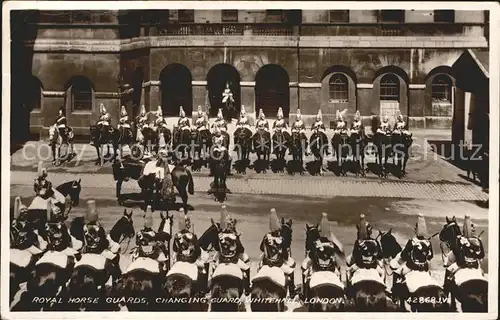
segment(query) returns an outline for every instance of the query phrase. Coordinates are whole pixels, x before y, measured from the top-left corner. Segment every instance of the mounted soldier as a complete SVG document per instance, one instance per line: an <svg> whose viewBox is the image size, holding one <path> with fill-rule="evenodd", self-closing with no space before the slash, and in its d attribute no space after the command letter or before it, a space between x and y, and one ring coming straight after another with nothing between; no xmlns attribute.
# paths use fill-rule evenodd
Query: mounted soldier
<svg viewBox="0 0 500 320"><path fill-rule="evenodd" d="M287 130L288 126L286 122L283 118L283 111L281 107L279 107L277 115L277 119L274 121L272 129L276 131L277 132L282 132L285 130Z"/></svg>
<svg viewBox="0 0 500 320"><path fill-rule="evenodd" d="M346 134L347 132L347 125L343 118L343 117L340 111L338 110L337 109L336 116L336 120L334 134Z"/></svg>
<svg viewBox="0 0 500 320"><path fill-rule="evenodd" d="M86 253L89 248L94 248L97 243L102 244L105 248L100 254L104 256L108 259L115 261L115 263L118 263L120 246L119 244L112 240L108 233L108 236L104 229L99 221L99 215L96 206L95 200L87 200L87 211L85 217L85 223L83 227L84 235L84 253Z"/></svg>
<svg viewBox="0 0 500 320"><path fill-rule="evenodd" d="M181 132L185 130L190 131L191 129L190 121L188 117L186 115L185 111L184 111L182 106L180 106L179 117L177 125L179 129Z"/></svg>
<svg viewBox="0 0 500 320"><path fill-rule="evenodd" d="M162 129L167 128L168 128L168 126L164 117L163 116L162 111L162 107L160 106L159 105L156 114L156 118L154 122L154 126L157 128L158 132Z"/></svg>
<svg viewBox="0 0 500 320"><path fill-rule="evenodd" d="M43 163L41 160L38 165L38 175L34 182L34 189L36 196L33 200L29 208L30 209L43 209L47 208L47 200L50 198L54 199L54 202L59 206L64 206L66 200L64 196L58 191L53 187L51 182L47 180L47 170L43 167Z"/></svg>
<svg viewBox="0 0 500 320"><path fill-rule="evenodd" d="M143 128L148 127L149 127L147 113L144 105L142 105L140 111L139 115L137 118L137 129L136 138L138 142L143 143L144 141L144 137L142 133Z"/></svg>
<svg viewBox="0 0 500 320"><path fill-rule="evenodd" d="M265 117L264 113L262 109L259 109L259 115L255 125L256 126L256 130L261 131L269 132L269 124Z"/></svg>
<svg viewBox="0 0 500 320"><path fill-rule="evenodd" d="M208 119L205 113L203 112L201 104L200 106L199 104L197 114L197 118L195 122L195 127L198 132L209 130L209 126Z"/></svg>
<svg viewBox="0 0 500 320"><path fill-rule="evenodd" d="M364 127L362 123L360 113L358 109L354 117L354 120L351 126L351 133L360 133L361 137L365 135Z"/></svg>
<svg viewBox="0 0 500 320"><path fill-rule="evenodd" d="M227 132L227 123L226 121L223 117L222 109L219 109L218 111L216 120L213 122L212 127L214 133L217 128L221 130L223 133Z"/></svg>
<svg viewBox="0 0 500 320"><path fill-rule="evenodd" d="M55 122L55 125L61 136L62 137L67 138L71 138L70 134L71 135L73 131L71 127L69 127L67 123L67 119L65 115L65 111L64 107L61 107L58 112L58 115ZM72 149L72 145L71 143L71 147Z"/></svg>
<svg viewBox="0 0 500 320"><path fill-rule="evenodd" d="M29 252L32 255L36 255L42 253L42 251L46 249L47 242L34 231L27 220L27 213L28 209L22 202L20 197L16 197L14 201L14 208L13 217L10 228L10 243L11 251L15 249ZM11 254L11 259L18 260L16 256Z"/></svg>
<svg viewBox="0 0 500 320"><path fill-rule="evenodd" d="M67 212L63 212L60 207L54 204L50 198L47 205L51 207L51 211L52 219L55 222L65 223L63 222L67 220L71 207ZM70 240L70 247L76 250L81 250L83 246L83 242L77 239L67 230L67 236L69 236Z"/></svg>
<svg viewBox="0 0 500 320"><path fill-rule="evenodd" d="M389 119L387 115L385 115L382 117L382 121L380 124L378 130L377 128L377 132L385 135L389 135L391 132L391 128L389 123Z"/></svg>
<svg viewBox="0 0 500 320"><path fill-rule="evenodd" d="M232 110L235 102L233 94L230 87L229 82L227 82L224 90L222 94L222 102L226 107L226 119L231 119L230 113Z"/></svg>
<svg viewBox="0 0 500 320"><path fill-rule="evenodd" d="M117 126L117 127L119 130L124 129L129 129L131 128L128 115L126 110L125 106L122 105L121 109L119 122Z"/></svg>
<svg viewBox="0 0 500 320"><path fill-rule="evenodd" d="M250 129L249 119L248 118L245 110L245 106L243 104L241 107L240 116L237 121L236 126L237 129L241 128L245 128Z"/></svg>
<svg viewBox="0 0 500 320"><path fill-rule="evenodd" d="M398 113L394 129L395 132L398 133L405 135L410 135L409 131L407 129L406 123L404 120L403 116L399 110L398 109Z"/></svg>
<svg viewBox="0 0 500 320"><path fill-rule="evenodd" d="M157 233L153 229L153 218L151 206L148 205L145 212L144 217L144 228L136 234L136 243L137 247L134 251L132 258L134 261L138 258L149 258L153 260L158 262L162 270L166 270L170 266L165 265L168 260L168 249L158 240Z"/></svg>
<svg viewBox="0 0 500 320"><path fill-rule="evenodd" d="M165 149L160 149L156 161L149 161L145 166L142 173L142 176L154 175L154 189L157 191L161 190L161 195L164 200L171 201L175 201L175 192L174 185L172 180L171 173L174 168L174 166L168 163L167 153ZM141 185L140 181L137 182Z"/></svg>
<svg viewBox="0 0 500 320"><path fill-rule="evenodd" d="M101 103L100 106L100 115L98 123L97 121L97 126L101 128L101 131L103 135L109 134L110 130L111 122L111 118L105 107L103 103Z"/></svg>
<svg viewBox="0 0 500 320"><path fill-rule="evenodd" d="M287 282L289 286L291 296L293 296L295 291L294 276L294 271L296 263L289 253L289 248L286 247L285 240L281 232L281 223L274 208L270 210L269 220L269 224L270 232L267 233L262 240L260 245L260 249L262 253L259 260L258 269L259 269L264 265L272 265L272 261L268 259L272 259L266 251L266 243L276 243L277 245L282 247L283 252L286 252L284 258L284 262L281 268L285 274L288 278Z"/></svg>
<svg viewBox="0 0 500 320"><path fill-rule="evenodd" d="M412 270L419 271L428 271L428 263L433 257L433 252L431 243L427 237L427 229L425 219L422 214L419 214L415 228L415 236L411 239L409 239L405 247L390 263L392 269L394 269L397 274L404 276Z"/></svg>
<svg viewBox="0 0 500 320"><path fill-rule="evenodd" d="M313 131L313 135L316 133L322 135L323 137L323 145L321 146L316 146L319 148L323 148L324 152L328 155L330 154L329 149L328 143L328 139L326 135L326 128L323 121L322 113L321 109L319 109L315 121L312 125L311 130ZM321 169L322 171L322 166Z"/></svg>
<svg viewBox="0 0 500 320"><path fill-rule="evenodd" d="M305 134L306 130L305 124L304 124L302 120L301 115L300 109L298 109L297 112L296 119L292 126L291 132L293 133L296 132L300 133L301 137L301 139L307 139Z"/></svg>

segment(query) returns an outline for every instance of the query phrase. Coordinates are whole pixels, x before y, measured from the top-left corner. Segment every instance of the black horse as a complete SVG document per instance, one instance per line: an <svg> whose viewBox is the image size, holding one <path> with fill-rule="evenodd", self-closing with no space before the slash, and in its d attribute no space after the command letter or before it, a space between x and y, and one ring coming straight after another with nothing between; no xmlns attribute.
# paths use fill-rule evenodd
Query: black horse
<svg viewBox="0 0 500 320"><path fill-rule="evenodd" d="M340 171L340 174L344 176L346 175L346 170L345 166L347 157L351 154L352 141L348 135L346 131L342 131L342 132L334 134L331 141L334 152L336 156L337 162L337 167Z"/></svg>
<svg viewBox="0 0 500 320"><path fill-rule="evenodd" d="M250 129L242 127L237 129L234 133L234 149L237 153L238 161L235 165L238 169L238 172L242 173L246 173L246 169L248 166L250 161L249 158L252 147L252 133Z"/></svg>
<svg viewBox="0 0 500 320"><path fill-rule="evenodd" d="M373 137L373 142L377 155L377 162L381 169L379 176L383 177L387 177L387 165L388 159L392 154L391 135L382 133L377 131Z"/></svg>
<svg viewBox="0 0 500 320"><path fill-rule="evenodd" d="M398 133L394 132L391 137L394 164L398 170L401 178L406 176L406 165L408 161L409 157L410 149L413 141L411 134Z"/></svg>
<svg viewBox="0 0 500 320"><path fill-rule="evenodd" d="M146 176L143 177L142 174L145 164L144 162L131 159L120 160L116 159L112 166L113 168L113 175L116 182L116 194L117 200L120 205L124 205L124 200L121 195L121 188L123 181L127 181L129 179L137 180L142 179L142 189L154 190L154 174L150 177ZM190 170L182 166L177 166L171 171L172 182L176 188L182 200L184 209L185 209L187 213L188 207L187 203L188 199L188 194L194 194L194 182Z"/></svg>
<svg viewBox="0 0 500 320"><path fill-rule="evenodd" d="M304 172L304 165L303 158L308 148L308 143L307 139L304 135L299 132L292 132L290 140L290 145L289 149L292 156L294 166L296 163L298 171L293 166L291 171L293 175L297 171L301 174L301 176Z"/></svg>
<svg viewBox="0 0 500 320"><path fill-rule="evenodd" d="M123 146L126 145L128 146L132 154L136 153L134 149L138 146L135 145L135 138L132 129L129 127L121 127L118 131L118 139L117 143L120 157L123 157Z"/></svg>
<svg viewBox="0 0 500 320"><path fill-rule="evenodd" d="M263 130L257 130L257 132L253 135L252 140L252 150L256 153L257 157L256 163L253 165L257 168L262 167L264 174L269 166L270 155L271 151L271 141L270 132Z"/></svg>
<svg viewBox="0 0 500 320"><path fill-rule="evenodd" d="M178 163L189 163L190 159L191 159L190 154L190 148L192 144L192 139L190 130L186 129L182 130L176 126L173 131L173 140L172 144L174 155L174 157Z"/></svg>
<svg viewBox="0 0 500 320"><path fill-rule="evenodd" d="M272 152L276 155L276 159L278 171L283 172L286 165L285 155L290 145L290 138L291 138L289 133L285 131L276 131L272 137Z"/></svg>
<svg viewBox="0 0 500 320"><path fill-rule="evenodd" d="M318 174L323 175L323 161L325 154L328 155L328 139L325 133L321 131L317 130L312 133L312 134L309 140L309 144L311 152L315 158L315 162L319 169L313 171L313 174Z"/></svg>
<svg viewBox="0 0 500 320"><path fill-rule="evenodd" d="M360 131L356 132L352 132L350 136L350 143L352 152L353 160L357 167L356 174L357 175L361 174L361 176L366 177L365 170L365 148L367 144L367 140L364 132L360 130Z"/></svg>
<svg viewBox="0 0 500 320"><path fill-rule="evenodd" d="M452 310L456 310L456 299L461 303L462 312L488 312L488 282L480 277L469 279L458 285L450 275L448 270L446 270L444 288L446 292L451 294L451 306ZM446 223L441 231L439 235L440 240L450 249L456 260L462 259L458 258L463 256L459 239L461 232L455 217L450 219L446 216ZM480 274L482 273L479 265L473 265L469 266L461 265L463 261L457 261L463 269L469 268L475 272ZM473 253L480 252L485 253L481 243L475 248L471 245Z"/></svg>
<svg viewBox="0 0 500 320"><path fill-rule="evenodd" d="M212 144L211 134L209 130L205 129L201 130L195 130L191 131L191 139L194 144L194 147L192 151L192 155L195 160L193 162L193 170L201 168L203 165L208 166L208 161L206 161L210 154L209 152L211 148Z"/></svg>
<svg viewBox="0 0 500 320"><path fill-rule="evenodd" d="M108 131L96 125L91 125L89 129L90 133L90 140L96 149L97 155L98 157L95 163L101 165L103 161L116 158L118 154L119 145L118 144L120 134L118 130L110 126ZM103 146L107 146L107 151L106 155L101 155L101 150L103 151ZM110 157L110 144L113 149L113 157Z"/></svg>

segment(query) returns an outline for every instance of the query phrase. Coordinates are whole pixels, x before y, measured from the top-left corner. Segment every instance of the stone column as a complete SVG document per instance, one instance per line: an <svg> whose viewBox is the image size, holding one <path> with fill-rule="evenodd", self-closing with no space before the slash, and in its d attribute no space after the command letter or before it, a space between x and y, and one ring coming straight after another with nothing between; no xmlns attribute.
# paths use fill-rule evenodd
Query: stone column
<svg viewBox="0 0 500 320"><path fill-rule="evenodd" d="M255 82L251 81L240 81L241 99L241 104L245 106L245 110L250 121L253 126L256 116L256 112L257 112L255 104Z"/></svg>
<svg viewBox="0 0 500 320"><path fill-rule="evenodd" d="M426 120L425 116L426 114L425 109L426 111L425 105L426 101L425 92L426 84L409 84L409 112L407 121L410 128L426 128ZM405 115L405 112L402 111L402 114Z"/></svg>
<svg viewBox="0 0 500 320"><path fill-rule="evenodd" d="M150 91L149 98L150 96L149 105L145 105L146 111L156 110L159 105L161 105L160 81L156 81L152 80L150 82Z"/></svg>

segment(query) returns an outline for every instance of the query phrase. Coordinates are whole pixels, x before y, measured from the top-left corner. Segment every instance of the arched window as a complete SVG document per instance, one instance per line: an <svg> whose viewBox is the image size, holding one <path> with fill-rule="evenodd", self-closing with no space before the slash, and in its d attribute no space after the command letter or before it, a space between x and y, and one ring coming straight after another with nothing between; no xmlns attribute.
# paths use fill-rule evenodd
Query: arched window
<svg viewBox="0 0 500 320"><path fill-rule="evenodd" d="M452 116L451 94L452 90L452 84L451 79L448 75L440 74L435 77L432 82L432 116L445 116L449 117Z"/></svg>
<svg viewBox="0 0 500 320"><path fill-rule="evenodd" d="M400 84L399 80L397 76L393 74L387 74L382 77L382 78L380 82L380 100L382 100L399 101L400 97Z"/></svg>
<svg viewBox="0 0 500 320"><path fill-rule="evenodd" d="M336 73L330 78L329 83L329 96L331 101L336 102L348 102L348 80L346 76L340 73Z"/></svg>
<svg viewBox="0 0 500 320"><path fill-rule="evenodd" d="M71 100L72 109L76 111L79 110L92 110L92 84L87 78L83 77L75 77L71 83L71 96L72 102Z"/></svg>

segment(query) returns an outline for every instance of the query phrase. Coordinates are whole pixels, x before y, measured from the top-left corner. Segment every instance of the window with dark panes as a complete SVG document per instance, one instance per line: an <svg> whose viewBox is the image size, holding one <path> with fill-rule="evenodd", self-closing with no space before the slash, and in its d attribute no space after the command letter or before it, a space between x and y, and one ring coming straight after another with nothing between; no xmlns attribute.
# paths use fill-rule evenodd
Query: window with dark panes
<svg viewBox="0 0 500 320"><path fill-rule="evenodd" d="M73 83L71 84L72 106L73 110L77 111L80 110L92 110L92 87L91 82L87 79L83 77L79 77L74 79Z"/></svg>
<svg viewBox="0 0 500 320"><path fill-rule="evenodd" d="M434 10L434 22L439 22L454 23L455 17L455 11L453 10Z"/></svg>
<svg viewBox="0 0 500 320"><path fill-rule="evenodd" d="M221 18L222 22L238 22L238 10L222 10L222 14Z"/></svg>
<svg viewBox="0 0 500 320"><path fill-rule="evenodd" d="M400 84L399 80L397 76L393 74L387 74L382 77L382 78L380 82L380 100L390 100L394 101L395 100L399 101L400 89Z"/></svg>
<svg viewBox="0 0 500 320"><path fill-rule="evenodd" d="M87 23L92 22L92 20L91 15L92 17L91 11L73 11L72 14L72 23Z"/></svg>
<svg viewBox="0 0 500 320"><path fill-rule="evenodd" d="M70 23L71 21L71 12L65 11L40 11L39 14L39 19L40 23Z"/></svg>
<svg viewBox="0 0 500 320"><path fill-rule="evenodd" d="M395 23L403 23L404 21L404 10L380 10L380 22Z"/></svg>
<svg viewBox="0 0 500 320"><path fill-rule="evenodd" d="M452 106L451 101L452 87L452 83L451 78L447 75L442 74L435 77L432 82L432 116L452 116Z"/></svg>
<svg viewBox="0 0 500 320"><path fill-rule="evenodd" d="M349 10L329 10L329 22L333 23L342 22L349 22Z"/></svg>
<svg viewBox="0 0 500 320"><path fill-rule="evenodd" d="M282 10L266 10L266 13L268 22L282 22Z"/></svg>
<svg viewBox="0 0 500 320"><path fill-rule="evenodd" d="M184 23L190 23L194 22L194 10L178 10L178 21Z"/></svg>
<svg viewBox="0 0 500 320"><path fill-rule="evenodd" d="M329 98L335 102L348 102L348 80L345 75L340 73L336 73L330 78L329 83Z"/></svg>

